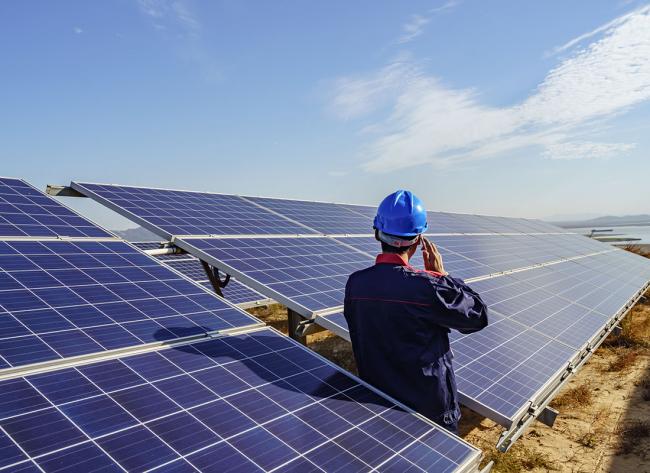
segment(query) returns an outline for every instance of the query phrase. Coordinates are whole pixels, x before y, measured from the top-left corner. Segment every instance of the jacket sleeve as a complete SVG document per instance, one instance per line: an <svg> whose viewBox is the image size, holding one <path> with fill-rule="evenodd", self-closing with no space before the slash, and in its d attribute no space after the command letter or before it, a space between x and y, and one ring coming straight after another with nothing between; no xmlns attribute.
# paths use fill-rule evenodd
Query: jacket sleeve
<svg viewBox="0 0 650 473"><path fill-rule="evenodd" d="M434 308L433 315L435 323L448 328L457 330L465 334L476 332L487 326L488 322L488 309L478 293L473 290L460 279L447 276L434 278L431 282L434 290Z"/></svg>

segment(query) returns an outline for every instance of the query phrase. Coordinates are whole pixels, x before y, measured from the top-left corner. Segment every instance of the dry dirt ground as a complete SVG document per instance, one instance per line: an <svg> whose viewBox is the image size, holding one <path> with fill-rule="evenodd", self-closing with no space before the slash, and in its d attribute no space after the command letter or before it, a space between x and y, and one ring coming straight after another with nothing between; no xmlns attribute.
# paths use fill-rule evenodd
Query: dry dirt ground
<svg viewBox="0 0 650 473"><path fill-rule="evenodd" d="M543 472L552 471L578 473L630 472L637 473L650 473L650 290L624 319L622 334L610 336L580 371L567 385L551 405L561 412L552 429L538 422L534 423L506 454L498 453L494 447L503 428L465 408L460 427L461 436L484 451L484 463L492 459L495 463L493 472L513 473L521 471ZM308 346L352 373L356 372L350 344L328 332L322 332L308 337ZM286 311L281 305L250 309L254 314L281 331L287 332Z"/></svg>

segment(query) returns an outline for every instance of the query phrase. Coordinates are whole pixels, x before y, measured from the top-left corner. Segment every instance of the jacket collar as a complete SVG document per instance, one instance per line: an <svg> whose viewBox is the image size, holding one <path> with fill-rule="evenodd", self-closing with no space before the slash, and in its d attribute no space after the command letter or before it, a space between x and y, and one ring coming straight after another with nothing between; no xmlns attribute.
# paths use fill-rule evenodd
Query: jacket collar
<svg viewBox="0 0 650 473"><path fill-rule="evenodd" d="M402 258L396 254L390 253L382 253L377 255L376 260L376 264L390 264L404 266L410 268L411 266L406 262Z"/></svg>
<svg viewBox="0 0 650 473"><path fill-rule="evenodd" d="M405 267L410 270L418 272L424 272L437 277L442 277L446 275L439 272L424 270L424 271L417 269L413 268L410 264L405 262L402 258L395 254L389 253L382 253L377 255L376 260L376 264L388 264L397 265Z"/></svg>

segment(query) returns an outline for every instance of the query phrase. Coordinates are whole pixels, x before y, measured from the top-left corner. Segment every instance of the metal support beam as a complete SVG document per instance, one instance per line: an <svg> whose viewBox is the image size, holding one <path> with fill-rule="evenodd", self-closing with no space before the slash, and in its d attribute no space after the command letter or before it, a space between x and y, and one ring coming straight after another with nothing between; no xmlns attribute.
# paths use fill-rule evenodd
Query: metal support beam
<svg viewBox="0 0 650 473"><path fill-rule="evenodd" d="M485 467L478 473L489 473L491 472L494 465L494 461L490 461L489 463L485 465Z"/></svg>
<svg viewBox="0 0 650 473"><path fill-rule="evenodd" d="M165 247L148 250L141 250L145 253L152 256L157 256L173 254L186 254L183 250L177 247L173 246L167 246Z"/></svg>
<svg viewBox="0 0 650 473"><path fill-rule="evenodd" d="M308 319L300 321L295 331L297 335L303 337L327 330L314 322L316 321L312 319Z"/></svg>
<svg viewBox="0 0 650 473"><path fill-rule="evenodd" d="M46 189L46 194L54 196L65 197L81 197L85 198L86 196L68 186L47 184Z"/></svg>
<svg viewBox="0 0 650 473"><path fill-rule="evenodd" d="M200 260L204 270L216 294L223 297L223 294L221 288L221 282L213 270L213 269L209 264L202 260Z"/></svg>
<svg viewBox="0 0 650 473"><path fill-rule="evenodd" d="M537 420L548 426L552 428L556 419L559 414L557 410L547 406L538 417Z"/></svg>
<svg viewBox="0 0 650 473"><path fill-rule="evenodd" d="M306 346L307 345L306 336L299 333L299 329L300 323L304 320L302 316L296 312L290 309L287 309L288 321L288 332L290 337L300 343Z"/></svg>

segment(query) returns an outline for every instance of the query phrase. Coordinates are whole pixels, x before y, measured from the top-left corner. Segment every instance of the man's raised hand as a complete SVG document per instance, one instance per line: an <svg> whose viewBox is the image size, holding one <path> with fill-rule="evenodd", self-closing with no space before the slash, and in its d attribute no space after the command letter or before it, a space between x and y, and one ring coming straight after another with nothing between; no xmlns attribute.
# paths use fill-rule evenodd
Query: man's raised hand
<svg viewBox="0 0 650 473"><path fill-rule="evenodd" d="M443 263L442 257L434 243L422 236L421 239L422 249L422 253L424 261L424 265L426 270L440 273L444 275L449 274L445 271Z"/></svg>

